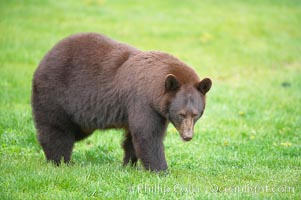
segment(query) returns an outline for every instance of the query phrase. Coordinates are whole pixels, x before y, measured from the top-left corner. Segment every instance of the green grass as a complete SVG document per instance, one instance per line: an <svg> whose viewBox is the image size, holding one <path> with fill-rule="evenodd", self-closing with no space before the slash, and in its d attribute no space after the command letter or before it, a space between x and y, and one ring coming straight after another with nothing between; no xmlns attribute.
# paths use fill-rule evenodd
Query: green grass
<svg viewBox="0 0 301 200"><path fill-rule="evenodd" d="M19 1L0 1L0 184L0 199L173 199L269 199L300 199L301 193L301 32L301 2L297 0L282 0L200 1L159 1L108 1L103 0L65 1L39 1L35 0ZM208 94L207 106L204 117L200 120L195 128L196 135L191 143L183 143L170 125L165 143L169 175L160 175L144 171L140 164L137 169L120 167L123 153L121 148L122 132L114 130L96 133L86 140L76 144L73 155L73 165L57 167L45 162L43 153L36 140L36 134L31 115L30 98L32 74L44 54L59 40L73 33L90 31L103 33L113 38L133 45L143 50L159 50L171 53L195 68L201 77L210 76L213 81L213 88Z"/></svg>

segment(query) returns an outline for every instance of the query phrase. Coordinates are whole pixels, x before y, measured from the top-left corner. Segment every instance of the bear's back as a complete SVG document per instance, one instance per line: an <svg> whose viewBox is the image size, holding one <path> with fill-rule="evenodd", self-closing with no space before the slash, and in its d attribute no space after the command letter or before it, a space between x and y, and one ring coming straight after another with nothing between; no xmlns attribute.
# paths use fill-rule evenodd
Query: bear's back
<svg viewBox="0 0 301 200"><path fill-rule="evenodd" d="M79 84L87 84L86 81L99 81L104 82L112 77L118 69L131 55L135 54L139 51L133 47L122 43L117 42L105 36L94 33L83 33L72 35L64 39L57 44L48 52L39 65L34 79L43 79L39 81L44 81L46 76L48 81L54 80L55 85L60 85L62 87L68 86L68 82L73 82L75 81ZM83 83L79 82L82 80L85 82ZM83 76L86 80L83 80Z"/></svg>

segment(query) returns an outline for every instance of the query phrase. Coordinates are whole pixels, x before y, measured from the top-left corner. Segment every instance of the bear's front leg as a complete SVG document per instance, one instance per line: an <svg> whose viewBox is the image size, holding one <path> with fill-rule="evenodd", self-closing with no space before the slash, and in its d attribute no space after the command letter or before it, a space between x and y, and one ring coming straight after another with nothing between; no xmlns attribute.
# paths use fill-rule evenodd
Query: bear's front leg
<svg viewBox="0 0 301 200"><path fill-rule="evenodd" d="M161 171L167 170L167 165L165 157L164 148L162 138L156 137L144 137L140 135L141 136L135 137L134 144L137 154L138 157L141 161L145 169L158 172Z"/></svg>
<svg viewBox="0 0 301 200"><path fill-rule="evenodd" d="M167 120L163 118L156 113L145 112L142 117L141 115L133 118L130 124L130 130L132 134L132 140L135 150L137 156L141 161L145 169L157 172L167 170L167 165L165 157L163 141L165 134L167 126Z"/></svg>

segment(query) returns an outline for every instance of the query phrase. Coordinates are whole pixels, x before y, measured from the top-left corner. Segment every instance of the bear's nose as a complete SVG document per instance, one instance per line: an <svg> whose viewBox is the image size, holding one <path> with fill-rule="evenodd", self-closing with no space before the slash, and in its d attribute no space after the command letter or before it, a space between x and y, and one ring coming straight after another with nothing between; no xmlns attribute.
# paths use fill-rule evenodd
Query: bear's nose
<svg viewBox="0 0 301 200"><path fill-rule="evenodd" d="M190 141L192 139L193 135L193 131L189 130L188 132L184 132L182 135L182 139L185 141Z"/></svg>
<svg viewBox="0 0 301 200"><path fill-rule="evenodd" d="M183 136L183 140L188 141L190 141L192 138L193 137L187 136Z"/></svg>

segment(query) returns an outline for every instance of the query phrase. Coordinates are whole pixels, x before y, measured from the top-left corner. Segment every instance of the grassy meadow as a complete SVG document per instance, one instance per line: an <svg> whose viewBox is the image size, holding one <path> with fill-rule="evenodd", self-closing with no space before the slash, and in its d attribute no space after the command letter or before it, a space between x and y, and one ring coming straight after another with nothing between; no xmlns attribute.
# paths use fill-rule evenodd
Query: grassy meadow
<svg viewBox="0 0 301 200"><path fill-rule="evenodd" d="M0 199L300 199L301 195L301 23L301 0L215 0L189 1L171 0L134 1L111 0L56 1L50 0L0 0L0 186ZM164 143L169 170L168 175L157 174L144 171L139 163L138 168L122 167L123 152L120 145L124 134L121 130L98 131L87 139L76 144L73 153L72 166L55 167L46 161L43 153L37 142L31 112L30 100L32 75L39 62L48 50L60 39L77 32L98 32L120 41L130 44L142 50L158 50L168 52L176 56L194 68L201 77L210 77L213 81L213 86L207 97L207 105L204 116L197 123L193 140L187 143L182 142L174 128L170 126Z"/></svg>

